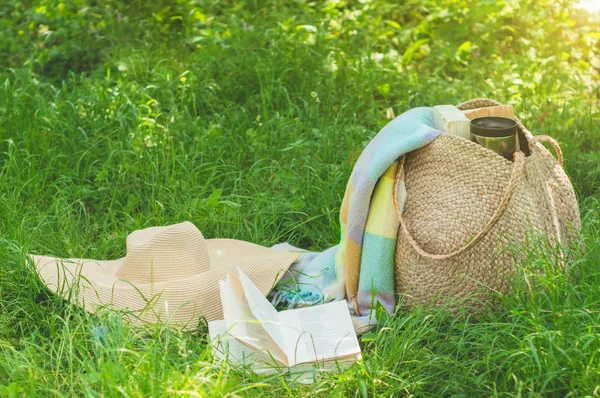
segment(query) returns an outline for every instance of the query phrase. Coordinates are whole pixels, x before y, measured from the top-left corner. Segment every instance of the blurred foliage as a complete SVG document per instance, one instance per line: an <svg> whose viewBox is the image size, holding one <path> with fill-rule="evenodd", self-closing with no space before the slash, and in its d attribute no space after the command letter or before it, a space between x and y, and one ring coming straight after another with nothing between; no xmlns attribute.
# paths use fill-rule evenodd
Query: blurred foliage
<svg viewBox="0 0 600 398"><path fill-rule="evenodd" d="M579 192L591 193L600 188L595 165L600 142L576 123L589 114L597 122L600 78L600 18L575 8L570 0L408 0L396 4L383 0L276 1L272 0L224 1L192 0L7 0L0 7L0 69L19 71L18 75L58 87L87 84L83 76L107 83L105 112L88 114L89 101L80 97L76 103L82 126L97 116L129 128L133 147L153 147L166 143L168 126L174 122L172 109L187 109L191 117L201 117L208 136L218 137L223 126L223 116L234 106L249 114L248 118L262 117L245 134L250 147L268 155L267 145L257 140L258 129L275 115L318 119L327 113L347 118L359 114L368 129L377 130L393 114L414 106L449 103L486 95L518 106L519 116L532 128L552 125L545 122L559 112L568 112L554 128L570 130L580 138L566 143L567 150L589 153L587 157L577 157L573 170L585 184ZM316 129L289 146L308 146L320 139ZM137 103L135 119L122 110Z"/></svg>
<svg viewBox="0 0 600 398"><path fill-rule="evenodd" d="M191 0L5 0L0 7L0 70L20 70L20 76L54 85L79 83L84 75L106 83L111 102L102 116L110 120L120 117L119 108L132 103L145 103L134 120L125 116L118 121L133 129L143 127L145 134L131 134L136 147L155 146L164 142L170 111L178 106L188 109L192 117L211 116L204 127L219 136L223 113L232 106L254 116L260 115L266 123L272 115L286 114L292 118L330 114L341 116L360 115L369 129L377 130L390 115L414 106L451 103L483 95L518 106L519 116L533 129L558 112L568 112L555 128L573 131L580 139L566 143L574 151L590 153L588 158L578 156L573 173L581 173L581 181L597 181L595 168L600 142L576 123L589 114L597 123L600 77L600 17L575 8L570 0L408 0L397 3L381 0L276 1L272 0L223 1ZM250 146L257 149L255 128L245 132ZM580 190L589 194L599 188L600 182L592 182ZM162 99L146 92L153 87L162 92ZM309 145L311 140L304 137L293 145ZM85 98L80 98L76 107L85 108ZM359 108L347 109L350 104L360 104ZM70 72L80 78L67 79Z"/></svg>
<svg viewBox="0 0 600 398"><path fill-rule="evenodd" d="M326 55L326 68L343 74L344 70L377 66L385 71L390 81L383 81L377 92L387 97L393 89L393 77L399 73L408 75L415 79L424 74L451 82L460 80L466 75L474 75L491 87L502 85L508 98L526 97L539 90L556 91L589 90L597 95L600 65L600 32L598 20L580 10L575 10L570 1L540 0L410 0L396 4L381 0L328 0L323 2L250 0L246 2L235 1L169 0L132 1L126 0L6 0L0 10L0 23L4 37L0 44L0 59L4 66L15 67L30 65L36 73L51 77L64 77L68 71L91 72L111 62L116 48L125 43L136 46L159 41L165 46L178 42L188 44L184 48L191 53L200 52L209 45L231 46L248 30L262 28L270 40L264 44L284 39L292 52L296 46L309 46L321 56ZM145 26L142 32L138 29L140 22Z"/></svg>

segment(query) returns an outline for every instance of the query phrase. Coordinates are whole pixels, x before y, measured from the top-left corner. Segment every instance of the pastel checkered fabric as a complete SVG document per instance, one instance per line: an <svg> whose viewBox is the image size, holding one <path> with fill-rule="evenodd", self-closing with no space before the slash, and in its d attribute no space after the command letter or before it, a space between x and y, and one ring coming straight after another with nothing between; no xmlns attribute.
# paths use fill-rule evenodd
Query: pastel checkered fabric
<svg viewBox="0 0 600 398"><path fill-rule="evenodd" d="M317 255L313 255L308 264L304 264L294 280L300 288L295 295L311 290L313 299L316 291L321 301L347 299L355 316L361 319L360 323L370 323L371 311L377 301L388 311L393 312L395 305L394 282L394 255L399 224L393 201L394 180L400 157L409 152L421 148L435 139L441 132L433 128L433 108L414 108L395 118L378 133L362 152L350 176L340 212L341 236L339 244ZM397 197L401 199L406 197L404 185L399 183ZM298 302L289 291L283 301Z"/></svg>

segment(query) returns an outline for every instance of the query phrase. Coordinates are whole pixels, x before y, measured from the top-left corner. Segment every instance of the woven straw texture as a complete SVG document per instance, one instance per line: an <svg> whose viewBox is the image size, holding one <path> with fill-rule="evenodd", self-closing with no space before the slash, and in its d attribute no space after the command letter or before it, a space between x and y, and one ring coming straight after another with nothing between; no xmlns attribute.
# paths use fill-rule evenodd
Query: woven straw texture
<svg viewBox="0 0 600 398"><path fill-rule="evenodd" d="M176 328L195 330L201 316L209 321L223 319L223 312L219 289L219 281L223 281L229 272L237 273L238 266L266 296L299 255L273 250L247 242L229 239L205 239L200 231L189 221L171 226L153 227L135 231L127 237L127 256L117 260L64 259L44 256L30 255L42 282L52 291L66 300L71 301L93 313L104 307L124 310L124 317L136 324L168 323Z"/></svg>
<svg viewBox="0 0 600 398"><path fill-rule="evenodd" d="M481 308L492 304L490 292L509 293L510 280L519 251L536 236L546 237L550 244L564 249L575 243L580 229L580 219L577 201L571 183L561 167L562 155L557 143L549 137L533 135L518 121L522 143L528 143L512 162L477 144L449 134L442 135L429 145L406 155L403 167L399 167L399 178L404 178L408 195L402 213L396 249L395 287L405 305L459 305L471 308ZM458 105L463 110L499 105L495 100L477 99ZM546 141L555 147L556 159L540 142Z"/></svg>

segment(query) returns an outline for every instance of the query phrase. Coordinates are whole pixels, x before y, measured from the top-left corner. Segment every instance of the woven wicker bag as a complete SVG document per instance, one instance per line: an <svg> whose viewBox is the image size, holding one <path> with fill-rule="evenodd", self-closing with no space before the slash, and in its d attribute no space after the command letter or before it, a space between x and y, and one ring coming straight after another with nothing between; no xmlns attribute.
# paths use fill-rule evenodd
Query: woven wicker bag
<svg viewBox="0 0 600 398"><path fill-rule="evenodd" d="M443 303L478 308L491 304L489 292L508 293L518 248L531 242L531 236L544 236L551 245L565 248L575 243L581 225L577 201L571 183L562 168L562 154L556 140L546 136L534 136L518 121L521 151L516 152L514 163L477 144L450 134L440 136L430 144L406 155L398 173L406 184L407 198L402 211L398 208L400 222L395 261L396 289L405 305L439 305ZM475 99L459 105L462 110L501 105L497 101L486 99ZM557 159L540 143L549 142L555 149Z"/></svg>

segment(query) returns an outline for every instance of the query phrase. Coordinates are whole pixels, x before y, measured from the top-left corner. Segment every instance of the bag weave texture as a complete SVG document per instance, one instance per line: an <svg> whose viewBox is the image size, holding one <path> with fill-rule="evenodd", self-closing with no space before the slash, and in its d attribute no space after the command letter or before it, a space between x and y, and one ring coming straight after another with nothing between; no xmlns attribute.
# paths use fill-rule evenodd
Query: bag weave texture
<svg viewBox="0 0 600 398"><path fill-rule="evenodd" d="M403 210L397 209L401 218L395 254L395 279L396 289L405 305L436 305L447 304L481 308L492 304L490 292L507 294L520 249L533 242L532 237L546 237L562 261L562 251L577 243L580 227L580 218L577 200L571 184L562 167L562 154L556 141L547 136L534 136L517 120L522 152L516 152L514 163L477 144L450 134L444 134L428 145L405 156L403 167L399 167L398 178L404 178L407 195ZM475 99L459 105L462 110L501 105L498 101L487 99ZM555 148L556 158L540 143L548 142Z"/></svg>

